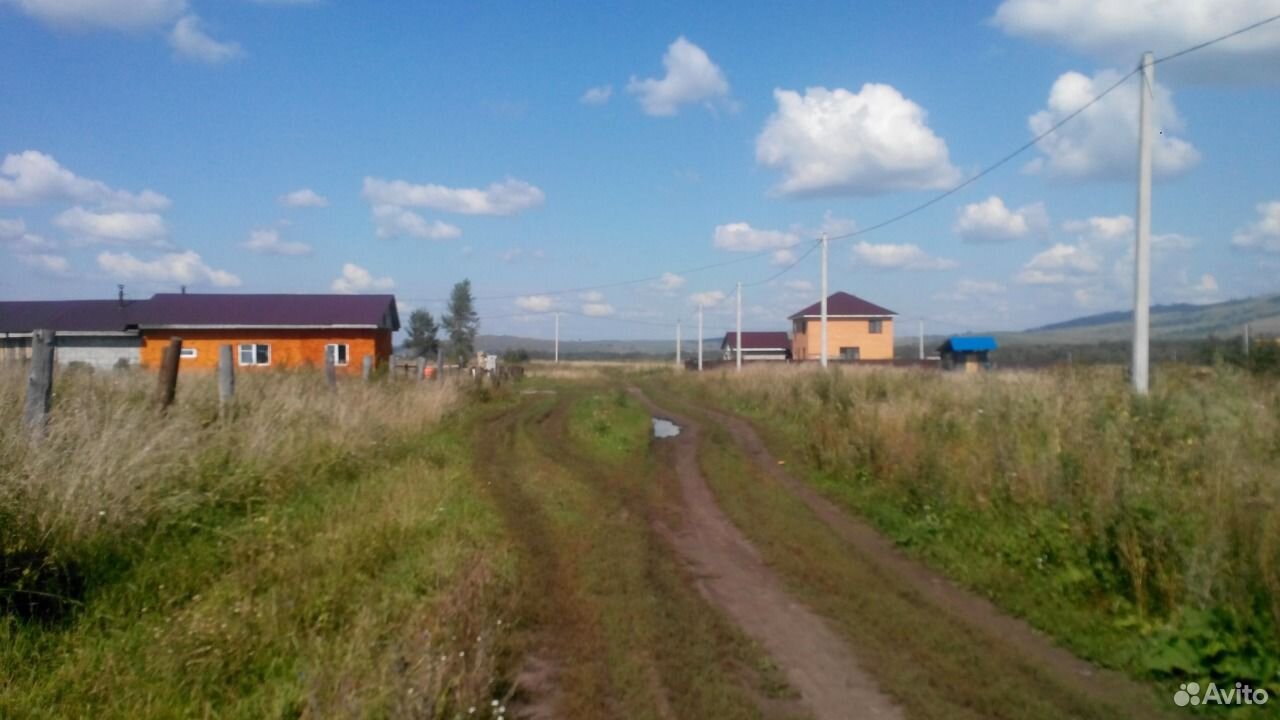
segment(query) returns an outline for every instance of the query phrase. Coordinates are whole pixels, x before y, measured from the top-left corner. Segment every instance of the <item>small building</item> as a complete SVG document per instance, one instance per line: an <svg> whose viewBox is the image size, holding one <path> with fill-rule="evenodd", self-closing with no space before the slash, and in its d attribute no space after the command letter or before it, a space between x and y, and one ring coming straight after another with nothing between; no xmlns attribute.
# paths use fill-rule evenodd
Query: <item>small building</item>
<svg viewBox="0 0 1280 720"><path fill-rule="evenodd" d="M741 335L743 361L785 361L791 358L790 341L786 332L778 331L743 331ZM721 346L723 361L736 361L738 332L730 331L725 336Z"/></svg>
<svg viewBox="0 0 1280 720"><path fill-rule="evenodd" d="M62 364L82 364L98 368L107 368L139 364L141 339L132 319L138 303L121 298L116 300L24 301L0 301L0 361L30 359L32 332L41 329L55 331L56 358Z"/></svg>
<svg viewBox="0 0 1280 720"><path fill-rule="evenodd" d="M894 357L894 312L846 292L836 292L827 298L827 353L829 359L847 361L892 361ZM818 360L821 356L821 306L819 301L790 316L792 324L792 357L797 361Z"/></svg>
<svg viewBox="0 0 1280 720"><path fill-rule="evenodd" d="M961 370L968 373L991 369L991 364L989 353L997 348L997 343L992 336L956 336L948 339L938 347L943 370Z"/></svg>

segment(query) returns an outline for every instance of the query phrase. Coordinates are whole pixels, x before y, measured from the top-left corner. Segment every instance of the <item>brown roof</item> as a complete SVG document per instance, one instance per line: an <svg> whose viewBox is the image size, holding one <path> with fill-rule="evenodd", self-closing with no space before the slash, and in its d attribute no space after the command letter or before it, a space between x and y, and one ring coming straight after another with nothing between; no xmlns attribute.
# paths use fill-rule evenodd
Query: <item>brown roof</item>
<svg viewBox="0 0 1280 720"><path fill-rule="evenodd" d="M145 301L135 315L138 327L343 327L382 328L396 330L400 327L394 296L389 294L367 295L317 294L194 294L156 294L149 301Z"/></svg>
<svg viewBox="0 0 1280 720"><path fill-rule="evenodd" d="M848 293L842 292L837 292L827 297L828 316L892 316L898 313ZM788 319L794 319L802 317L814 317L821 314L820 300L792 315Z"/></svg>
<svg viewBox="0 0 1280 720"><path fill-rule="evenodd" d="M791 348L791 342L787 333L780 331L743 331L742 336L742 350L749 350L779 349L786 350ZM729 331L722 342L721 348L736 348L736 332Z"/></svg>
<svg viewBox="0 0 1280 720"><path fill-rule="evenodd" d="M87 332L114 333L125 332L133 322L133 316L139 305L136 301L102 300L66 300L62 301L0 301L0 333L26 334L38 329L45 329L60 332Z"/></svg>

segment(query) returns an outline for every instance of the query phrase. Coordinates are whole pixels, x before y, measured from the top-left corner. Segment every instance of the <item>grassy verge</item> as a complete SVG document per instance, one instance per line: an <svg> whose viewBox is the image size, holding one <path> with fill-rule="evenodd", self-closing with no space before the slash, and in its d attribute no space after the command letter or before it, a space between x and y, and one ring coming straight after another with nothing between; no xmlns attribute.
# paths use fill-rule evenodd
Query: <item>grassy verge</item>
<svg viewBox="0 0 1280 720"><path fill-rule="evenodd" d="M869 519L900 544L1033 623L1084 656L1138 676L1165 680L1242 681L1271 689L1280 685L1280 477L1274 470L1280 451L1280 399L1274 384L1223 369L1211 372L1165 372L1150 399L1131 399L1118 374L1103 370L967 377L883 370L821 373L810 370L767 370L679 380L681 391L752 417L778 455L790 459L826 496Z"/></svg>

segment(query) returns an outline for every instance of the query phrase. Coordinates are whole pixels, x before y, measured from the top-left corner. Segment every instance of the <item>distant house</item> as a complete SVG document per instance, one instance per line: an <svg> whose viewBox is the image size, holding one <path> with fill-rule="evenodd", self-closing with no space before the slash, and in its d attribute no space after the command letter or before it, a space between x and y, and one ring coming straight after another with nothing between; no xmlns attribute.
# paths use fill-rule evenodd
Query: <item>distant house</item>
<svg viewBox="0 0 1280 720"><path fill-rule="evenodd" d="M827 350L829 359L847 361L870 360L892 360L894 356L894 337L893 318L897 313L848 293L836 292L827 298L828 333ZM799 361L816 360L821 357L821 302L809 306L792 315L792 358Z"/></svg>
<svg viewBox="0 0 1280 720"><path fill-rule="evenodd" d="M989 336L958 336L950 338L938 347L943 369L952 370L961 370L965 372L977 372L991 367L989 353L997 348L997 344L994 338Z"/></svg>
<svg viewBox="0 0 1280 720"><path fill-rule="evenodd" d="M157 368L170 337L183 338L182 368L216 368L219 346L230 343L237 366L244 368L323 366L331 356L340 371L359 372L365 355L378 364L387 362L392 354L392 333L401 327L393 295L208 294L158 294L147 300L0 302L0 359L29 358L31 333L39 328L55 330L55 358L61 363L81 362L103 368L126 364Z"/></svg>
<svg viewBox="0 0 1280 720"><path fill-rule="evenodd" d="M790 359L790 340L785 332L778 331L754 332L742 331L742 356L744 362L762 360L785 361ZM725 334L721 347L722 359L726 361L736 361L737 343L737 333L732 331Z"/></svg>

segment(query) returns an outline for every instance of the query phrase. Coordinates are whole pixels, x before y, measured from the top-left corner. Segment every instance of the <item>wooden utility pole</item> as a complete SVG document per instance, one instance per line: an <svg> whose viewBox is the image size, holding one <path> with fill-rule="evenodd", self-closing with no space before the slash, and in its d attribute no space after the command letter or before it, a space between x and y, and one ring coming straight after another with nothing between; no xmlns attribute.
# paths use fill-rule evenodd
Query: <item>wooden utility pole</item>
<svg viewBox="0 0 1280 720"><path fill-rule="evenodd" d="M163 410L172 405L176 396L176 386L179 370L179 365L183 341L181 337L172 337L164 350L158 381L156 400L159 407Z"/></svg>
<svg viewBox="0 0 1280 720"><path fill-rule="evenodd" d="M234 350L232 345L224 344L219 346L218 367L218 384L220 412L225 414L234 400L235 390Z"/></svg>
<svg viewBox="0 0 1280 720"><path fill-rule="evenodd" d="M51 405L55 352L54 348L55 332L51 330L36 330L32 333L31 344L31 361L26 392L24 412L24 425L33 438L42 437L46 429Z"/></svg>

